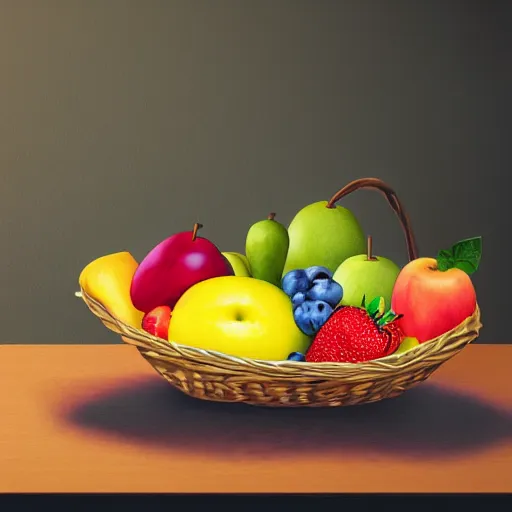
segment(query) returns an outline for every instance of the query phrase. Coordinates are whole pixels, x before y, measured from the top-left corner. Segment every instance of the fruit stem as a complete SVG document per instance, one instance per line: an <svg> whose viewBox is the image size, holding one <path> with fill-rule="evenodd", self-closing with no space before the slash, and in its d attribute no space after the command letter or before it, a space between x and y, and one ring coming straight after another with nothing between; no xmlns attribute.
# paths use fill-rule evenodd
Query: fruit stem
<svg viewBox="0 0 512 512"><path fill-rule="evenodd" d="M192 241L194 241L196 239L198 230L203 227L203 225L199 223L195 223L193 228L192 237Z"/></svg>
<svg viewBox="0 0 512 512"><path fill-rule="evenodd" d="M372 255L372 237L370 236L368 236L367 243L367 260L370 261L377 261L377 258Z"/></svg>
<svg viewBox="0 0 512 512"><path fill-rule="evenodd" d="M275 212L271 212L267 217L268 220L274 220L276 215L276 213Z"/></svg>

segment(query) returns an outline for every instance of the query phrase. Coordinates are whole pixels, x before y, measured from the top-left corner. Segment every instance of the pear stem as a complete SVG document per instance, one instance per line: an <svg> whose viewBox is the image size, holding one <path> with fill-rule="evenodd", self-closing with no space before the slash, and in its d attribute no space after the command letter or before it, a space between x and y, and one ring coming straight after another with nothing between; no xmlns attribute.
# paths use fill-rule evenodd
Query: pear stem
<svg viewBox="0 0 512 512"><path fill-rule="evenodd" d="M367 260L370 261L375 261L378 259L372 255L372 237L370 236L368 236L367 243Z"/></svg>
<svg viewBox="0 0 512 512"><path fill-rule="evenodd" d="M196 241L194 240L196 239L198 230L203 227L203 225L199 223L195 223L193 228L192 237L192 241Z"/></svg>
<svg viewBox="0 0 512 512"><path fill-rule="evenodd" d="M271 212L267 217L268 220L274 220L276 215L276 213L275 212Z"/></svg>

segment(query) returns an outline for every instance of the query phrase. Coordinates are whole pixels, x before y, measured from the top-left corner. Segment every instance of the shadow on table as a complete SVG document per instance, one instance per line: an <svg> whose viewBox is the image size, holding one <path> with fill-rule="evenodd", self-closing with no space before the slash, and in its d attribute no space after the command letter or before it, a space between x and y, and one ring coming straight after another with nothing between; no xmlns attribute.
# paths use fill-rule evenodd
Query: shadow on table
<svg viewBox="0 0 512 512"><path fill-rule="evenodd" d="M114 434L142 444L148 443L175 449L223 452L232 455L282 455L299 451L317 453L323 451L336 452L365 451L395 452L405 456L444 456L481 449L489 445L512 437L512 415L474 398L425 383L396 398L361 406L316 409L312 408L263 408L240 404L225 404L205 401L188 397L162 380L149 379L145 381L124 382L116 389L85 403L74 403L64 414L65 420L79 427Z"/></svg>

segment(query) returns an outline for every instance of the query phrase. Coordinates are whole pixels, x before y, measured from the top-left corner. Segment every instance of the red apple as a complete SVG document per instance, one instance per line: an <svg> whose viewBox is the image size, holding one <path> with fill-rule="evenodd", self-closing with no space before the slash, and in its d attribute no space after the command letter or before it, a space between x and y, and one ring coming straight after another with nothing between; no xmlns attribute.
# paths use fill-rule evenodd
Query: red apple
<svg viewBox="0 0 512 512"><path fill-rule="evenodd" d="M186 290L198 282L215 277L234 275L232 267L213 243L205 238L197 236L197 230L202 226L197 223L192 231L180 232L164 240L151 250L139 265L132 279L130 293L133 305L141 311L147 313L159 306L166 305L172 309L177 301Z"/></svg>
<svg viewBox="0 0 512 512"><path fill-rule="evenodd" d="M157 337L167 340L170 321L172 313L170 306L159 306L144 315L142 322L142 326L143 330Z"/></svg>
<svg viewBox="0 0 512 512"><path fill-rule="evenodd" d="M421 344L453 329L474 313L477 303L475 290L470 276L478 267L481 251L481 238L473 238L458 243L449 251L441 251L437 259L425 257L418 258L405 265L398 275L392 292L391 307L394 312L403 316L398 322L406 337L416 337Z"/></svg>

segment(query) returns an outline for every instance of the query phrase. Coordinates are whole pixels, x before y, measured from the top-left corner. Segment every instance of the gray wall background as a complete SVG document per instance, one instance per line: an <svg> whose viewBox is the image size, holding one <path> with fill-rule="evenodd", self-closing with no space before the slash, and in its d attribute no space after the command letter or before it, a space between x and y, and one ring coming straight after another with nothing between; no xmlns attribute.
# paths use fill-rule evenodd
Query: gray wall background
<svg viewBox="0 0 512 512"><path fill-rule="evenodd" d="M474 280L482 310L481 343L512 343L508 321L509 311L510 260L505 247L510 229L510 190L504 185L511 168L509 108L510 76L509 2L406 1L128 0L52 1L0 0L0 233L2 242L0 299L2 343L116 343L120 339L101 325L74 294L80 269L91 260L106 253L129 249L139 260L161 239L202 221L202 233L224 250L242 251L248 226L272 210L286 224L303 205L329 197L340 187L358 177L378 176L394 187L409 213L422 255L431 255L466 236L484 236L483 262ZM379 193L361 191L344 200L374 238L375 252L404 265L407 253L399 224Z"/></svg>

